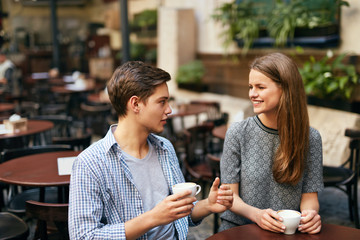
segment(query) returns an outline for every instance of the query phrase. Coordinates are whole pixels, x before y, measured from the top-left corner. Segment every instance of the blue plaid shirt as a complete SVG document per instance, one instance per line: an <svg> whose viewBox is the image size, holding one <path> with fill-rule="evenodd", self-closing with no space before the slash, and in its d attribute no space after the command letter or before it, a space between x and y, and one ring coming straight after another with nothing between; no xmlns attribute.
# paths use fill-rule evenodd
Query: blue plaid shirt
<svg viewBox="0 0 360 240"><path fill-rule="evenodd" d="M124 223L144 213L143 203L140 194L136 188L130 170L125 161L123 154L112 133L115 129L117 125L113 125L110 129L105 137L99 141L93 144L79 155L75 161L73 166L70 185L69 208L69 233L71 239L126 239ZM184 180L175 151L171 143L164 138L151 134L147 137L153 145L158 156L164 175L169 187L169 193L172 189L171 186ZM192 222L190 216L176 220L174 223L178 239L186 239L188 231L188 226L194 226L198 224ZM138 239L148 239L146 233Z"/></svg>

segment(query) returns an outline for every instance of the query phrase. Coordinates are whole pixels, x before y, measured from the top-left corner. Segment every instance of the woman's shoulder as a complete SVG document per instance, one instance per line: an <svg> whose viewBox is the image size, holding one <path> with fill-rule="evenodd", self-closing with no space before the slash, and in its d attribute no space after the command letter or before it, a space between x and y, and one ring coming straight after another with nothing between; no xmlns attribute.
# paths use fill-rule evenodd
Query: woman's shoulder
<svg viewBox="0 0 360 240"><path fill-rule="evenodd" d="M239 133L241 133L246 132L248 128L252 128L252 125L255 124L254 117L249 117L241 121L235 122L232 123L229 127L227 131L227 135L232 135L234 134L239 135Z"/></svg>
<svg viewBox="0 0 360 240"><path fill-rule="evenodd" d="M316 129L312 127L310 127L309 132L310 139L311 138L320 139L321 141L321 136L319 131Z"/></svg>

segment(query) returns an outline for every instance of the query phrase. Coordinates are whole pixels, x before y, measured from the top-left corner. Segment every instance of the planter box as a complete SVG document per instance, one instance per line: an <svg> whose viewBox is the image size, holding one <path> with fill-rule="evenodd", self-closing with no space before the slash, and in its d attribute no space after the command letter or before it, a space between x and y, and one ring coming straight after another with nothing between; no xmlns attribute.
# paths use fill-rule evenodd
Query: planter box
<svg viewBox="0 0 360 240"><path fill-rule="evenodd" d="M178 83L178 87L182 89L184 89L197 92L207 92L208 90L208 85L201 83Z"/></svg>
<svg viewBox="0 0 360 240"><path fill-rule="evenodd" d="M360 113L360 103L358 102L352 102L341 100L322 99L312 96L308 96L307 99L309 105L313 105L318 106L335 109L349 112Z"/></svg>

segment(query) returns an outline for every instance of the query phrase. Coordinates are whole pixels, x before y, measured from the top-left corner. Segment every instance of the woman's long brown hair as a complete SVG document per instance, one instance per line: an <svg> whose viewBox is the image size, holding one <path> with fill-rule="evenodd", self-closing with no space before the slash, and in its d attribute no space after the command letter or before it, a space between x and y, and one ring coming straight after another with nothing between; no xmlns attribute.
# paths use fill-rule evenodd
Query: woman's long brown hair
<svg viewBox="0 0 360 240"><path fill-rule="evenodd" d="M307 109L306 95L304 89L302 79L295 62L285 55L280 53L272 53L256 59L249 68L259 71L277 83L282 89L282 93L277 111L277 120L278 132L280 140L280 144L275 155L272 170L274 179L279 183L286 183L294 185L298 183L302 176L305 168L305 161L308 152L309 138L309 119Z"/></svg>

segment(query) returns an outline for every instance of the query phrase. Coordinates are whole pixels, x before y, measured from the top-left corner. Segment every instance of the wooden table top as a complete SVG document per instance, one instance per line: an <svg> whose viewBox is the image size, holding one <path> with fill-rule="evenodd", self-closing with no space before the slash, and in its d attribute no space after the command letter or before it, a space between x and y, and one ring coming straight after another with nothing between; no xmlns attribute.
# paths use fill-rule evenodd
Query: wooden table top
<svg viewBox="0 0 360 240"><path fill-rule="evenodd" d="M15 106L15 104L9 103L0 103L0 112L5 112L9 111L14 110Z"/></svg>
<svg viewBox="0 0 360 240"><path fill-rule="evenodd" d="M174 108L172 113L168 115L169 118L180 117L195 115L206 112L208 109L208 107L203 105L195 104L187 104L183 106L176 109L176 111Z"/></svg>
<svg viewBox="0 0 360 240"><path fill-rule="evenodd" d="M56 93L63 94L79 93L92 91L95 90L95 85L91 84L84 86L77 86L74 84L65 84L67 85L59 86L55 86L51 87L51 91Z"/></svg>
<svg viewBox="0 0 360 240"><path fill-rule="evenodd" d="M2 139L13 138L17 137L30 135L40 133L48 130L54 127L54 125L51 121L41 120L28 120L27 123L27 130L13 133L0 134L0 140Z"/></svg>
<svg viewBox="0 0 360 240"><path fill-rule="evenodd" d="M249 240L259 239L274 240L313 240L351 240L360 239L360 231L359 229L336 225L330 224L322 224L322 229L320 233L311 235L298 232L292 235L287 235L280 233L275 233L268 231L262 229L255 224L247 224L249 225L238 226L215 234L206 240L230 240L234 239Z"/></svg>
<svg viewBox="0 0 360 240"><path fill-rule="evenodd" d="M16 158L0 164L0 181L5 183L26 186L39 187L60 186L70 185L70 175L59 175L58 170L57 159L61 157L73 157L79 155L81 151L61 151L57 152L45 153L29 155L24 157Z"/></svg>
<svg viewBox="0 0 360 240"><path fill-rule="evenodd" d="M106 103L111 104L111 102L108 95L103 91L102 91L98 93L89 94L87 97L87 100L90 102L95 103L99 103L103 104Z"/></svg>

